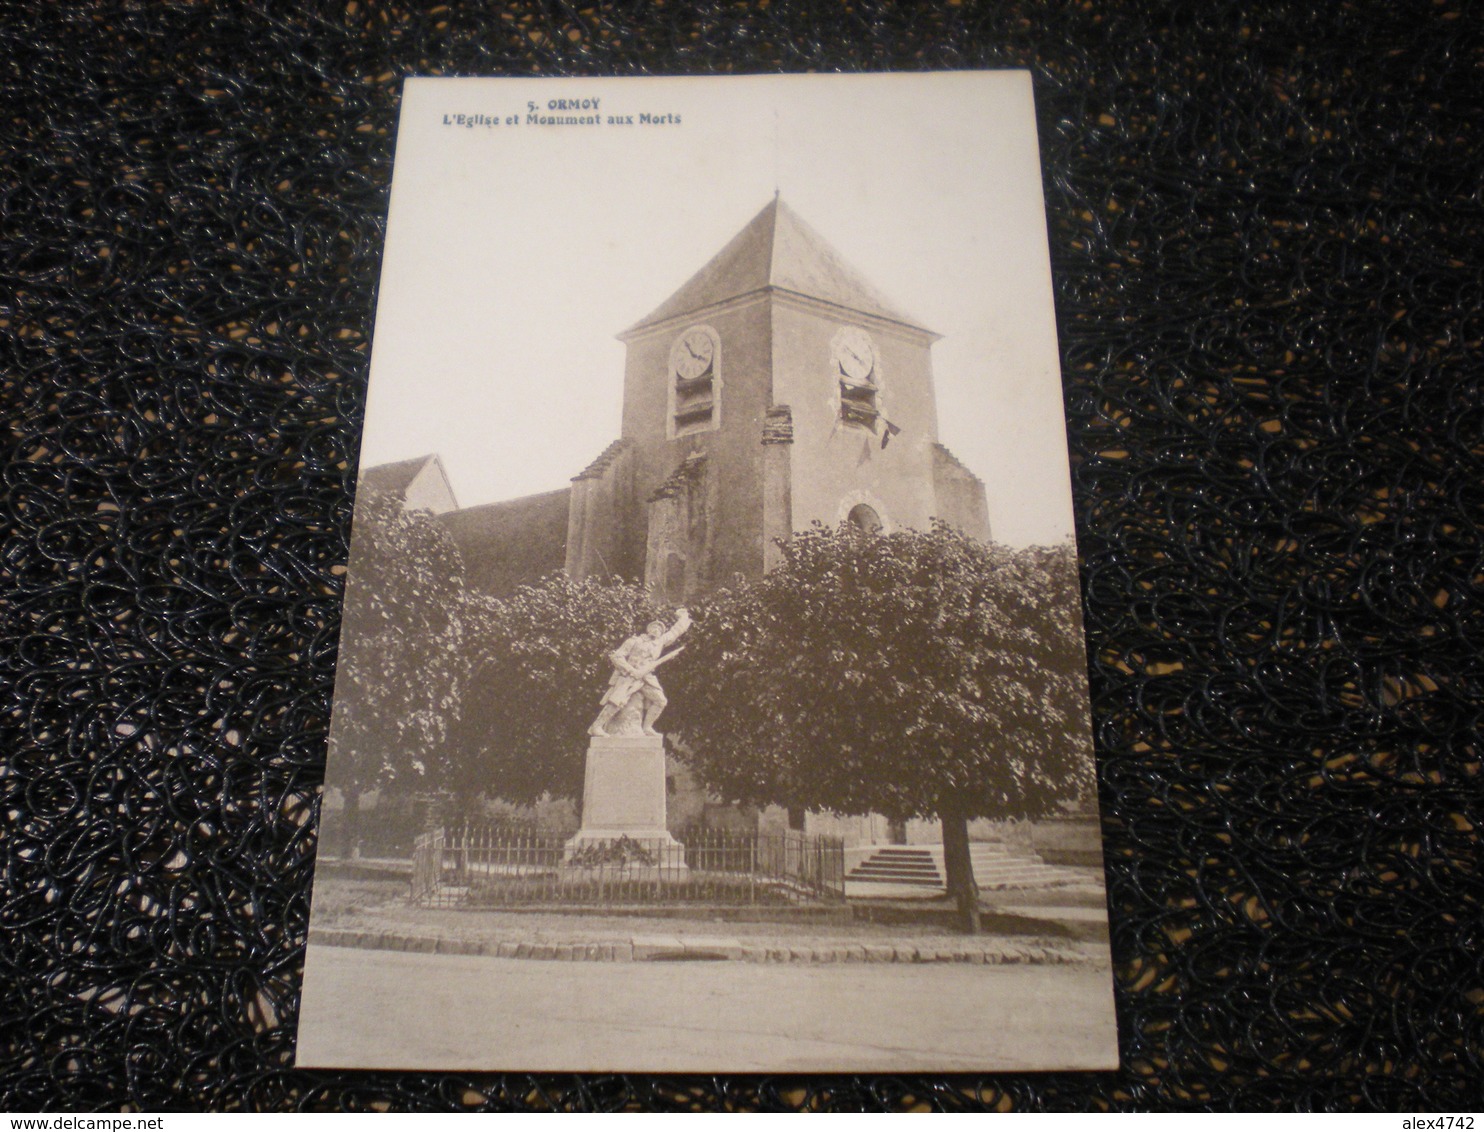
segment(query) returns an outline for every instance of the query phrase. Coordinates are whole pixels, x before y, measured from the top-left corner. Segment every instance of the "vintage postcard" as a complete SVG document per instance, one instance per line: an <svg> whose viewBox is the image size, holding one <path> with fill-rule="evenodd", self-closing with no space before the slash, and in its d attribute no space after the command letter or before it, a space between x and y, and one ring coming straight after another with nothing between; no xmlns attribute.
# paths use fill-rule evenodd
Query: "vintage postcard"
<svg viewBox="0 0 1484 1132"><path fill-rule="evenodd" d="M989 1071L1113 1069L1118 1058L1062 398L1031 80L1024 72L913 75L591 79L413 79L405 83L375 331L297 1049L299 1066L592 1072Z"/></svg>

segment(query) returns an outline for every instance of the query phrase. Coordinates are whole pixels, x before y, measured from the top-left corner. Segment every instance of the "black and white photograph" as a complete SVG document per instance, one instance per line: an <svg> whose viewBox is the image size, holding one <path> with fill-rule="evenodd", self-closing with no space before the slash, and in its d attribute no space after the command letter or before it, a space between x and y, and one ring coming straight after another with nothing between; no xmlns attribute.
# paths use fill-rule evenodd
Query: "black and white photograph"
<svg viewBox="0 0 1484 1132"><path fill-rule="evenodd" d="M297 1065L348 1068L688 1072L1098 1070L1118 1067L1104 878L1059 363L1031 77L1009 72L652 79L408 79L404 87L372 352L297 1046Z"/></svg>

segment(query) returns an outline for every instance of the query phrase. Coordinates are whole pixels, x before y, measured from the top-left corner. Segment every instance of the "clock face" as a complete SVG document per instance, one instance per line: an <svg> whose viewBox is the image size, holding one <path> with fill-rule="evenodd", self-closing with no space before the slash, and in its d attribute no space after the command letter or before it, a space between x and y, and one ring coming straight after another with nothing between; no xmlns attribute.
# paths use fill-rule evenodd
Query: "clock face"
<svg viewBox="0 0 1484 1132"><path fill-rule="evenodd" d="M847 327L838 335L835 345L835 358L841 372L846 379L859 383L871 382L876 364L876 355L874 346L867 332L855 327Z"/></svg>
<svg viewBox="0 0 1484 1132"><path fill-rule="evenodd" d="M685 380L695 380L710 371L714 358L715 346L709 333L698 328L685 332L676 342L671 353L671 366L676 375Z"/></svg>

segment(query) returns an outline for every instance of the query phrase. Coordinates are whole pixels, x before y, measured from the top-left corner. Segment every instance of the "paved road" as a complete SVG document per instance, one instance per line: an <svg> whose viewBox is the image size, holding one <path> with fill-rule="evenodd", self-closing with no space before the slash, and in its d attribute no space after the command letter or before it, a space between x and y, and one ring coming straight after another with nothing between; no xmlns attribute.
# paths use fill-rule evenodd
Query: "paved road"
<svg viewBox="0 0 1484 1132"><path fill-rule="evenodd" d="M671 1072L989 1070L1114 1067L1115 1029L1107 968L1038 966L992 967L952 964L774 965L736 962L568 963L318 947L308 949L297 1063L304 1066L427 1069Z"/></svg>

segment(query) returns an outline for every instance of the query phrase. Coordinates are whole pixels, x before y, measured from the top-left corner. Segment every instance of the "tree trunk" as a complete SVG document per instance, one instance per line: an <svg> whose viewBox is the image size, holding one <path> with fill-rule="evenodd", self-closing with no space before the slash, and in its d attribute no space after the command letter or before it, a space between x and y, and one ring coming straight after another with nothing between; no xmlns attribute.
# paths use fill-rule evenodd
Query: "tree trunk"
<svg viewBox="0 0 1484 1132"><path fill-rule="evenodd" d="M347 860L359 856L360 796L362 792L358 789L347 789L344 791L345 805L343 816L341 858Z"/></svg>
<svg viewBox="0 0 1484 1132"><path fill-rule="evenodd" d="M942 826L947 892L957 903L961 929L967 934L978 934L980 930L978 899L979 892L974 875L970 851L966 816L956 804L949 802L940 805L939 816Z"/></svg>

